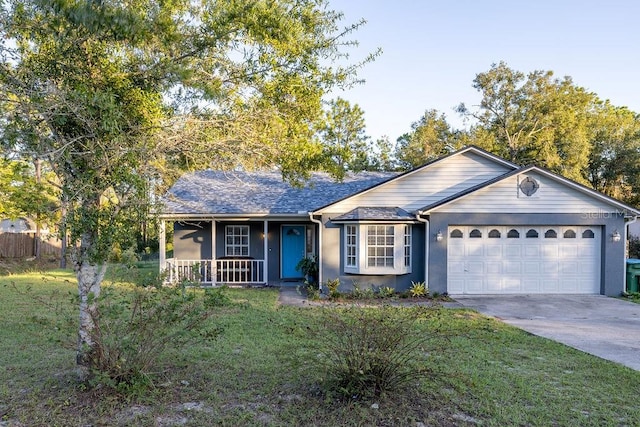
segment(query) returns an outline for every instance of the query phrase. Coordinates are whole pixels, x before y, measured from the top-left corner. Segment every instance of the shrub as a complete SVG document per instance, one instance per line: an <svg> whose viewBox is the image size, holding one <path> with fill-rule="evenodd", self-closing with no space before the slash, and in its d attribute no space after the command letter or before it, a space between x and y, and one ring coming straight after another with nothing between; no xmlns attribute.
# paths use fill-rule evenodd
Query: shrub
<svg viewBox="0 0 640 427"><path fill-rule="evenodd" d="M395 296L395 290L394 288L385 286L380 288L378 294L381 298L391 298Z"/></svg>
<svg viewBox="0 0 640 427"><path fill-rule="evenodd" d="M139 260L139 256L136 252L134 247L131 247L121 252L120 261L120 262L129 267L134 267Z"/></svg>
<svg viewBox="0 0 640 427"><path fill-rule="evenodd" d="M410 293L412 297L424 297L428 296L428 289L425 283L423 282L413 282L412 280L412 284L409 290L409 294Z"/></svg>
<svg viewBox="0 0 640 427"><path fill-rule="evenodd" d="M340 278L335 278L337 279L327 280L326 285L328 290L328 294L329 298L339 298L340 296L339 288L340 284Z"/></svg>
<svg viewBox="0 0 640 427"><path fill-rule="evenodd" d="M631 236L629 239L628 244L628 252L629 258L640 259L640 237L635 236Z"/></svg>
<svg viewBox="0 0 640 427"><path fill-rule="evenodd" d="M312 283L316 283L318 279L318 273L319 269L317 256L310 257L306 257L301 259L296 266L296 270L301 272L305 277L306 281Z"/></svg>
<svg viewBox="0 0 640 427"><path fill-rule="evenodd" d="M319 351L322 358L320 364L327 379L324 385L329 394L336 394L343 398L352 399L374 398L386 393L396 391L407 384L421 369L418 365L418 351L426 341L425 335L417 333L414 327L419 317L415 310L425 310L418 307L402 309L386 306L376 309L363 309L355 307L344 310L324 310L317 341L321 347Z"/></svg>
<svg viewBox="0 0 640 427"><path fill-rule="evenodd" d="M376 295L375 292L371 286L367 287L361 287L358 283L354 282L353 285L353 289L350 295L351 299L370 299L375 298Z"/></svg>
<svg viewBox="0 0 640 427"><path fill-rule="evenodd" d="M161 357L169 348L179 348L195 343L214 339L222 331L209 320L214 312L214 308L230 304L230 300L222 288L209 289L205 291L180 287L132 287L128 289L114 286L105 286L98 301L98 314L94 320L96 324L92 337L95 343L95 350L91 353L92 384L110 387L120 392L139 392L152 383L154 370L158 368Z"/></svg>
<svg viewBox="0 0 640 427"><path fill-rule="evenodd" d="M316 300L320 299L320 290L317 283L312 282L305 280L303 285L297 287L298 294L302 294L301 290L305 292L308 299L311 300Z"/></svg>

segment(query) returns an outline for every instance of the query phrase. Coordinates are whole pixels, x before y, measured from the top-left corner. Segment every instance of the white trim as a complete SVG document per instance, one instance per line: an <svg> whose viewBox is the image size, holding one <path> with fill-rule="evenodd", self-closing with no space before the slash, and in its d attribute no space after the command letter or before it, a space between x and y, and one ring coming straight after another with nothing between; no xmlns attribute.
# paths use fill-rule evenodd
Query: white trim
<svg viewBox="0 0 640 427"><path fill-rule="evenodd" d="M224 257L246 256L250 256L251 252L251 228L249 225L241 224L225 224L224 241ZM230 228L242 230L239 235L234 233L230 235L227 233ZM242 237L245 237L244 231L246 228L246 234L247 242L245 246L242 242ZM227 239L230 236L233 238L234 242L232 244L228 244ZM235 236L239 236L241 241L239 244L235 243ZM246 245L247 252L246 254L242 254L242 250ZM229 247L234 248L233 253L229 254L228 249ZM240 248L240 254L235 253L235 248Z"/></svg>
<svg viewBox="0 0 640 427"><path fill-rule="evenodd" d="M188 214L168 213L163 213L158 215L159 218L167 220L176 220L176 221L188 219L199 220L211 220L215 219L229 221L248 221L265 219L269 219L270 221L285 220L292 220L297 219L306 220L308 216L307 213L303 214L282 214L274 215L261 213L231 214L222 214L216 213L202 214L192 213Z"/></svg>
<svg viewBox="0 0 640 427"><path fill-rule="evenodd" d="M372 275L400 275L407 274L412 272L412 261L409 266L405 266L404 260L405 260L404 246L405 236L404 230L407 226L411 228L409 233L413 233L413 229L410 224L404 223L383 224L374 222L367 222L357 223L344 224L341 231L343 240L341 255L341 262L343 263L345 273L349 274ZM368 266L368 229L373 226L393 227L394 231L393 259L394 267L382 266ZM346 266L347 254L346 245L347 241L347 226L356 226L356 266ZM413 238L410 248L410 257L413 258Z"/></svg>
<svg viewBox="0 0 640 427"><path fill-rule="evenodd" d="M268 220L264 220L263 227L263 249L264 253L263 257L264 261L263 268L264 281L268 284L269 283L268 268L269 261L268 240Z"/></svg>
<svg viewBox="0 0 640 427"><path fill-rule="evenodd" d="M159 225L158 235L159 245L159 272L162 276L166 269L166 225L165 220L161 219Z"/></svg>

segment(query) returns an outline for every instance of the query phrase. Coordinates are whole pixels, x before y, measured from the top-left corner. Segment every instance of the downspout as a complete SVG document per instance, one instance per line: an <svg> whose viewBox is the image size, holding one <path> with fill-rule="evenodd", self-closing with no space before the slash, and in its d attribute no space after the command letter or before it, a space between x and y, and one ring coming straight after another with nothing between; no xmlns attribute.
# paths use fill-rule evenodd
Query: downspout
<svg viewBox="0 0 640 427"><path fill-rule="evenodd" d="M322 231L323 227L322 220L315 219L312 212L308 212L309 216L311 222L318 224L318 251L317 255L318 269L318 289L322 292Z"/></svg>
<svg viewBox="0 0 640 427"><path fill-rule="evenodd" d="M428 290L429 287L429 280L428 276L429 268L429 250L430 246L429 242L430 234L430 223L428 219L422 217L424 211L418 211L416 217L417 221L421 222L425 224L425 252L424 256L425 258L424 263L425 275L424 282Z"/></svg>

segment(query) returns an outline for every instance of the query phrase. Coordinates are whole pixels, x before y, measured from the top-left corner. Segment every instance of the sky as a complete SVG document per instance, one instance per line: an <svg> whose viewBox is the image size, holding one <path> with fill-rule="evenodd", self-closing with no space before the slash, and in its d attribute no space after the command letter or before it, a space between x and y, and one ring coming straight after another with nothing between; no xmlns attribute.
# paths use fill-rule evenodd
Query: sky
<svg viewBox="0 0 640 427"><path fill-rule="evenodd" d="M618 106L640 113L640 1L634 0L345 0L329 0L330 8L344 13L343 26L365 19L368 23L353 34L352 39L358 40L360 46L348 50L352 62L360 61L379 47L383 52L375 61L366 65L358 74L367 82L350 90L331 93L360 106L364 110L368 135L375 139L387 135L392 142L411 129L411 124L419 120L426 110L435 109L445 114L449 123L455 128L463 128L465 124L454 108L463 101L468 107L479 104L480 95L472 86L475 75L489 70L492 64L504 61L512 69L526 73L537 70L553 71L555 77L571 76L575 85L583 87Z"/></svg>

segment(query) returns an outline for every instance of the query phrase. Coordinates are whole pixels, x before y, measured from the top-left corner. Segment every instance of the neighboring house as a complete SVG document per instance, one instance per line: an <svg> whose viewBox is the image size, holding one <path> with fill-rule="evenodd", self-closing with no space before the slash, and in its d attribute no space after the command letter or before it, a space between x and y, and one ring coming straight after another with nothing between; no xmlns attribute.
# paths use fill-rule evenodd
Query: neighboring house
<svg viewBox="0 0 640 427"><path fill-rule="evenodd" d="M390 286L400 290L409 288L412 282L426 282L432 292L455 294L515 294L566 293L619 295L625 288L625 242L628 223L640 215L636 209L572 181L535 166L520 167L476 147L469 147L402 174L362 173L347 176L343 182L335 182L326 174L313 174L309 187L297 188L284 183L279 172L197 172L183 176L165 196L162 215L161 266L170 281L188 279L214 285L221 283L254 284L278 284L283 281L301 279L295 265L305 256L318 256L320 282L339 277L344 290L355 286ZM173 221L173 258L165 260L164 223Z"/></svg>
<svg viewBox="0 0 640 427"><path fill-rule="evenodd" d="M13 219L7 218L0 220L0 232L9 233L34 233L37 228L36 223L32 219L24 217L18 217L20 218ZM48 235L48 228L45 226L41 227L41 232Z"/></svg>

